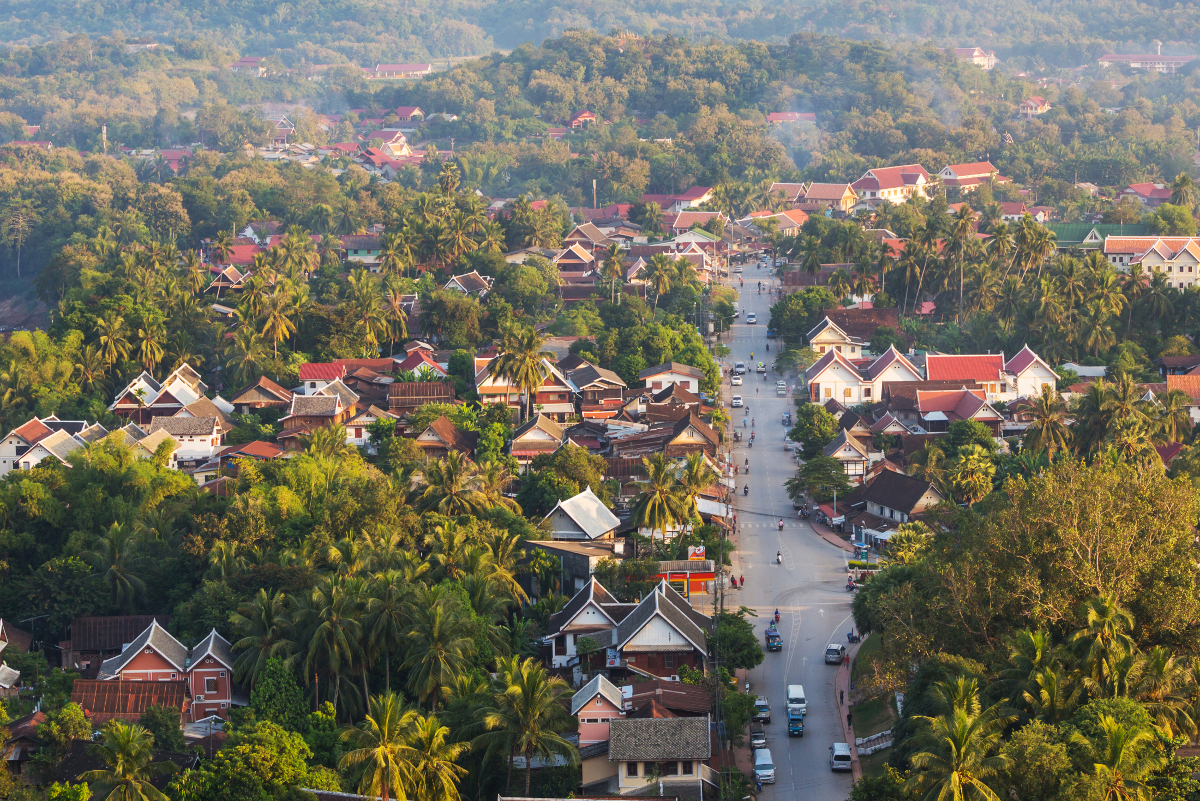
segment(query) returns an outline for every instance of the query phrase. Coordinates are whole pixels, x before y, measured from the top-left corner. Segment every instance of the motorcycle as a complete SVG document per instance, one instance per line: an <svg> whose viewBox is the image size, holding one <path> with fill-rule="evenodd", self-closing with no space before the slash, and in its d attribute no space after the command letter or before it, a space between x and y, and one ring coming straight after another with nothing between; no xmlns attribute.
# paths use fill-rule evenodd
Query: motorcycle
<svg viewBox="0 0 1200 801"><path fill-rule="evenodd" d="M780 623L780 614L778 609L776 609L775 612L774 619L776 623Z"/></svg>
<svg viewBox="0 0 1200 801"><path fill-rule="evenodd" d="M782 531L784 527L784 522L781 518L778 523L778 528L781 532Z"/></svg>
<svg viewBox="0 0 1200 801"><path fill-rule="evenodd" d="M747 495L749 490L748 485L745 485L743 490L744 496Z"/></svg>

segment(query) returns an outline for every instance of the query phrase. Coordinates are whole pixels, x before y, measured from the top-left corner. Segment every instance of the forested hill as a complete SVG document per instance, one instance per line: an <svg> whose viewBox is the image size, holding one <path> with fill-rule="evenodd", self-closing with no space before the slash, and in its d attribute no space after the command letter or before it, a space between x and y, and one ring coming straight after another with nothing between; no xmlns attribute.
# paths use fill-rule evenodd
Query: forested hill
<svg viewBox="0 0 1200 801"><path fill-rule="evenodd" d="M17 0L0 0L0 42L34 45L78 34L191 38L215 38L246 53L279 53L286 61L378 63L477 54L561 35L566 29L624 30L640 35L672 34L693 39L751 39L779 43L798 31L811 30L856 39L922 38L946 45L981 45L1025 66L1076 66L1110 50L1150 50L1153 40L1162 40L1165 53L1193 53L1200 34L1200 11L1195 4L1163 0L1013 0L1001 3L988 0L817 0L801 3L764 3L728 0L702 4L681 0L415 0L177 0L170 2L115 0L61 0L50 13L45 6Z"/></svg>

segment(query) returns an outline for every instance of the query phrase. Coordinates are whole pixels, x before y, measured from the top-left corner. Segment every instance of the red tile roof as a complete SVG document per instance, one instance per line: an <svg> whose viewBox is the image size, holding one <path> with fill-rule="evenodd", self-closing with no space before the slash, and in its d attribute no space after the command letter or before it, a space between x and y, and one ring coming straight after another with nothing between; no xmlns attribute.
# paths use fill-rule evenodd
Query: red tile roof
<svg viewBox="0 0 1200 801"><path fill-rule="evenodd" d="M222 456L242 455L266 459L280 458L285 452L273 444L261 441L253 441L251 442L227 447L221 452Z"/></svg>
<svg viewBox="0 0 1200 801"><path fill-rule="evenodd" d="M878 190L895 189L917 184L917 179L923 177L927 183L931 178L924 167L918 164L910 164L891 167L877 168L870 170L862 177L851 185L856 191L860 189Z"/></svg>
<svg viewBox="0 0 1200 801"><path fill-rule="evenodd" d="M1168 391L1177 389L1183 391L1191 398L1193 402L1200 402L1200 375L1166 375L1166 382Z"/></svg>
<svg viewBox="0 0 1200 801"><path fill-rule="evenodd" d="M927 354L926 359L926 380L971 380L985 382L999 380L1000 373L1004 366L1003 354L969 355L957 355Z"/></svg>
<svg viewBox="0 0 1200 801"><path fill-rule="evenodd" d="M47 427L36 418L34 418L15 429L14 432L28 443L33 444L52 433L52 430Z"/></svg>
<svg viewBox="0 0 1200 801"><path fill-rule="evenodd" d="M187 680L157 681L135 681L75 679L70 700L80 705L89 716L92 727L99 727L114 718L136 723L144 711L153 706L164 706L174 709L180 709L180 717L191 701Z"/></svg>
<svg viewBox="0 0 1200 801"><path fill-rule="evenodd" d="M1005 367L1005 371L1015 375L1019 375L1035 363L1041 363L1048 367L1043 360L1026 345L1025 345L1019 353L1009 360Z"/></svg>
<svg viewBox="0 0 1200 801"><path fill-rule="evenodd" d="M816 114L811 112L806 113L798 112L773 112L767 114L767 121L770 123L793 122L816 122Z"/></svg>
<svg viewBox="0 0 1200 801"><path fill-rule="evenodd" d="M300 366L298 379L302 381L323 380L333 380L342 378L346 373L346 368L343 364L331 363L307 363Z"/></svg>

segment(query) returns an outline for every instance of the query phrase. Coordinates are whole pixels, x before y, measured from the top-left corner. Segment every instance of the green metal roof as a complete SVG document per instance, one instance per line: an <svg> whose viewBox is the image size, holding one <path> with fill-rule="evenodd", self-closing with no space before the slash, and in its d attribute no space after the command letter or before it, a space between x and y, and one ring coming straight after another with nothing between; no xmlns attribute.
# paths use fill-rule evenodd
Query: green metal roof
<svg viewBox="0 0 1200 801"><path fill-rule="evenodd" d="M1063 223L1046 223L1045 227L1055 233L1059 247L1073 247L1098 248L1102 246L1105 238L1109 236L1148 236L1148 228L1145 224ZM1096 234L1094 241L1083 242L1093 230Z"/></svg>

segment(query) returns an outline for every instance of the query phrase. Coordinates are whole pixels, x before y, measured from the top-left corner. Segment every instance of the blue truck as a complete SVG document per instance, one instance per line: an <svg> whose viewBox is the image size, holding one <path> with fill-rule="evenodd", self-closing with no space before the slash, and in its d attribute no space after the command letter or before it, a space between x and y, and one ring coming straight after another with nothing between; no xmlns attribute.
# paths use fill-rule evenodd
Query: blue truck
<svg viewBox="0 0 1200 801"><path fill-rule="evenodd" d="M798 711L790 710L787 711L787 727L789 737L794 736L798 736L802 737L804 733L803 714Z"/></svg>

